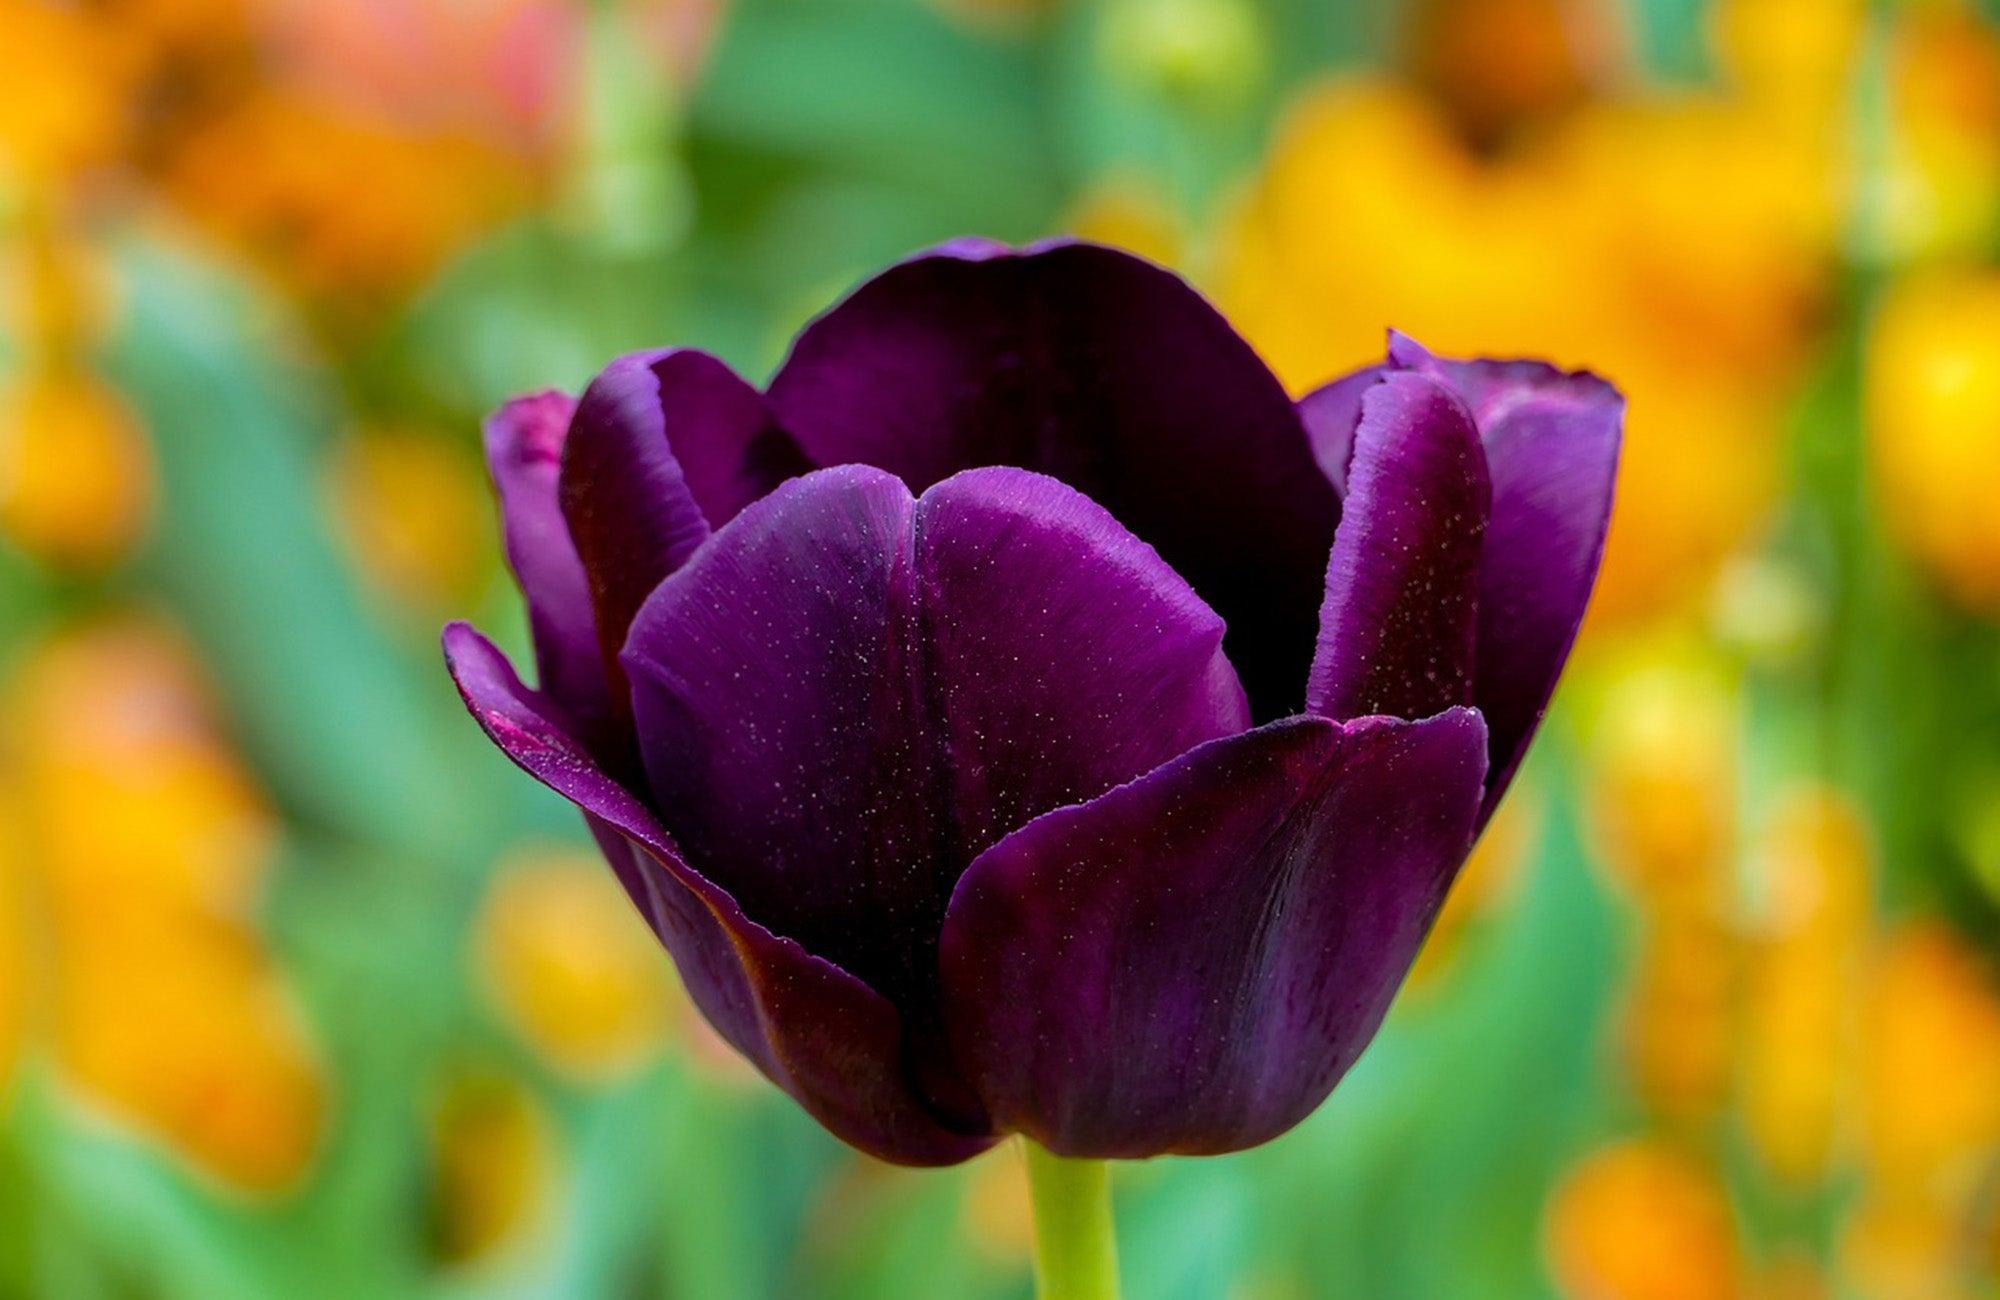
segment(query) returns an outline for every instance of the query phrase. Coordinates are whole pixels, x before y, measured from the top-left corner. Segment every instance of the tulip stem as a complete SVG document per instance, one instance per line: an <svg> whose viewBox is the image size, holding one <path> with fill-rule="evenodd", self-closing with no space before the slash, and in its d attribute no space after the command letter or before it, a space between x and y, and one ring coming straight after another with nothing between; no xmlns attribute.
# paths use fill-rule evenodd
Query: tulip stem
<svg viewBox="0 0 2000 1300"><path fill-rule="evenodd" d="M1107 1164L1101 1161L1068 1159L1053 1154L1031 1141L1024 1141L1035 1222L1035 1270L1039 1300L1117 1300L1119 1292L1116 1249Z"/></svg>

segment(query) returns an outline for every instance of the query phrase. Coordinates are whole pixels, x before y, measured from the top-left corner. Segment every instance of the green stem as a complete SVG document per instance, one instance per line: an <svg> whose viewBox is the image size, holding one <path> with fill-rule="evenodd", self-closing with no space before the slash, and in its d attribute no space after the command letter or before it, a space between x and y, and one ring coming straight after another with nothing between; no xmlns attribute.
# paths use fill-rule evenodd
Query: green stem
<svg viewBox="0 0 2000 1300"><path fill-rule="evenodd" d="M1118 1300L1118 1270L1107 1164L1100 1161L1066 1159L1052 1154L1030 1141L1024 1141L1035 1219L1035 1270L1040 1300Z"/></svg>

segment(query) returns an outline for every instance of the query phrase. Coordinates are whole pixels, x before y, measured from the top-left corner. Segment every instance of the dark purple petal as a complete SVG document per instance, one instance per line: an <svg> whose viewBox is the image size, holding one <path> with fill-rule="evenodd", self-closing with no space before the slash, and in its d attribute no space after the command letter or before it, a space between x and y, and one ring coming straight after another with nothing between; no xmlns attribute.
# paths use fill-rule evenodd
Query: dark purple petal
<svg viewBox="0 0 2000 1300"><path fill-rule="evenodd" d="M558 465L576 401L561 393L550 391L514 398L494 413L484 425L485 451L501 507L504 549L527 604L540 692L554 704L577 733L595 744L603 739L611 714L586 578L557 501Z"/></svg>
<svg viewBox="0 0 2000 1300"><path fill-rule="evenodd" d="M1202 742L1250 727L1246 692L1222 650L1224 624L1153 550L1127 532L1104 508L1057 480L1024 471L994 468L964 472L933 487L917 504L916 545L919 606L945 747L954 758L955 795L966 859L1045 810L1090 798Z"/></svg>
<svg viewBox="0 0 2000 1300"><path fill-rule="evenodd" d="M774 423L761 395L711 355L689 349L629 354L610 363L588 387L577 405L561 470L560 503L586 572L605 659L614 662L635 611L661 579L680 567L708 535L748 503L806 467L795 445ZM618 667L607 661L607 672L617 695Z"/></svg>
<svg viewBox="0 0 2000 1300"><path fill-rule="evenodd" d="M446 658L468 708L492 740L525 771L583 808L599 835L623 837L621 879L672 955L693 1000L718 1032L840 1139L887 1160L922 1165L957 1163L990 1145L992 1138L958 1133L939 1124L903 1077L903 1017L893 1005L846 972L746 918L728 893L689 868L651 812L603 770L553 718L539 696L525 689L498 650L465 624L452 624L444 635Z"/></svg>
<svg viewBox="0 0 2000 1300"><path fill-rule="evenodd" d="M1583 618L1601 558L1612 504L1624 409L1623 397L1612 386L1588 372L1566 373L1539 362L1452 361L1435 358L1405 336L1395 335L1391 345L1392 364L1430 374L1452 385L1471 408L1480 430L1492 481L1492 509L1483 549L1473 698L1492 729L1493 769L1489 780L1488 813L1504 791L1538 726Z"/></svg>
<svg viewBox="0 0 2000 1300"><path fill-rule="evenodd" d="M1485 767L1486 732L1476 712L1459 708L1425 721L1290 719L1206 745L1085 805L1056 809L1005 838L971 865L950 905L940 947L947 1023L960 1060L999 1129L1020 1131L1060 1154L1103 1158L1218 1153L1253 1146L1286 1131L1320 1103L1374 1035L1471 842Z"/></svg>
<svg viewBox="0 0 2000 1300"><path fill-rule="evenodd" d="M811 469L793 439L776 422L762 394L712 354L681 348L664 355L651 366L658 384L660 414L665 435L685 473L687 484L711 528L720 528L744 508L786 480Z"/></svg>
<svg viewBox="0 0 2000 1300"><path fill-rule="evenodd" d="M1416 719L1471 701L1482 538L1491 502L1487 469L1472 416L1448 387L1423 375L1398 372L1365 390L1342 523L1328 564L1319 643L1306 694L1308 711L1337 719L1381 714Z"/></svg>
<svg viewBox="0 0 2000 1300"><path fill-rule="evenodd" d="M805 330L769 389L773 410L816 464L866 463L890 470L917 492L966 467L1009 465L1051 474L1086 493L1157 550L1228 623L1229 652L1260 718L1296 710L1313 651L1314 613L1338 512L1337 498L1315 465L1297 413L1277 379L1223 318L1177 276L1129 255L1091 244L1057 243L1014 253L984 241L962 241L900 264L867 282Z"/></svg>
<svg viewBox="0 0 2000 1300"><path fill-rule="evenodd" d="M1298 410L1320 468L1343 499L1347 495L1350 463L1364 394L1379 382L1385 372L1384 366L1370 366L1331 381L1299 400Z"/></svg>
<svg viewBox="0 0 2000 1300"><path fill-rule="evenodd" d="M857 975L915 1015L935 1004L935 943L948 897L966 863L996 839L1047 808L1094 796L1201 742L1248 725L1244 696L1220 650L1222 625L1177 576L1101 509L1057 481L1010 468L972 471L935 486L919 503L893 475L853 465L795 479L745 511L653 596L635 621L624 657L655 806L693 864L739 899L747 915Z"/></svg>

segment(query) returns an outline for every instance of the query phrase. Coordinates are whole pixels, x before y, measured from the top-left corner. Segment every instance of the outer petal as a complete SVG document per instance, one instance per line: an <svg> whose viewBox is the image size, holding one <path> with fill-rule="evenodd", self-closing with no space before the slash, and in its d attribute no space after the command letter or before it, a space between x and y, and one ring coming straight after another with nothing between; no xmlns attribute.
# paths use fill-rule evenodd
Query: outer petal
<svg viewBox="0 0 2000 1300"><path fill-rule="evenodd" d="M1348 492L1349 469L1364 394L1378 383L1386 372L1383 366L1370 366L1329 382L1299 400L1298 410L1320 468L1344 500Z"/></svg>
<svg viewBox="0 0 2000 1300"><path fill-rule="evenodd" d="M695 865L739 899L748 915L854 973L913 1013L934 1003L936 937L950 893L967 862L1004 833L1053 806L1094 796L1201 742L1248 725L1242 694L1220 652L1221 624L1156 556L1090 502L1056 481L1012 469L976 470L938 485L919 503L888 473L856 465L806 475L745 511L684 570L663 583L635 622L625 656L654 804Z"/></svg>
<svg viewBox="0 0 2000 1300"><path fill-rule="evenodd" d="M1158 551L1228 623L1230 656L1262 718L1296 710L1312 653L1314 610L1338 512L1337 499L1315 466L1297 414L1278 381L1223 318L1176 276L1129 255L1089 244L1058 243L1013 253L982 241L962 241L893 267L865 284L804 331L768 390L773 407L811 459L821 465L861 462L889 469L918 491L968 466L1012 465L1053 475L1085 492Z"/></svg>
<svg viewBox="0 0 2000 1300"><path fill-rule="evenodd" d="M614 661L634 613L659 581L681 566L712 530L776 484L806 467L795 446L773 421L761 396L716 358L690 349L629 354L612 362L591 384L578 404L561 470L560 503L586 572L605 660ZM619 681L614 662L606 664L612 681Z"/></svg>
<svg viewBox="0 0 2000 1300"><path fill-rule="evenodd" d="M902 1071L902 1017L895 1007L851 975L745 918L730 895L688 867L651 812L600 767L550 715L543 700L524 688L497 649L465 624L453 624L444 635L447 661L469 709L492 740L527 772L584 809L596 826L623 836L630 854L621 877L675 960L692 998L720 1034L837 1136L867 1152L902 1164L953 1164L990 1145L992 1138L955 1132L940 1125L911 1090Z"/></svg>
<svg viewBox="0 0 2000 1300"><path fill-rule="evenodd" d="M551 391L514 398L494 413L484 425L485 451L500 503L505 551L527 604L541 693L557 706L581 737L601 741L611 715L586 578L557 501L558 468L575 401L562 393Z"/></svg>
<svg viewBox="0 0 2000 1300"><path fill-rule="evenodd" d="M1490 487L1476 427L1464 405L1446 386L1421 374L1393 374L1366 391L1362 401L1344 518L1328 566L1319 645L1308 686L1308 710L1335 719L1380 714L1416 719L1471 700L1482 539L1490 506Z"/></svg>
<svg viewBox="0 0 2000 1300"><path fill-rule="evenodd" d="M1471 408L1480 429L1492 480L1492 513L1483 548L1474 697L1492 728L1493 770L1489 781L1488 812L1504 792L1547 708L1558 676L1578 632L1599 567L1610 515L1623 423L1624 399L1611 385L1589 373L1566 373L1538 362L1454 361L1436 359L1411 340L1396 334L1391 343L1391 363L1430 374L1452 384Z"/></svg>
<svg viewBox="0 0 2000 1300"><path fill-rule="evenodd" d="M946 918L941 954L951 1039L998 1128L1019 1130L1063 1155L1101 1157L1218 1153L1253 1146L1286 1131L1321 1102L1377 1030L1471 842L1484 772L1485 730L1476 713L1461 708L1425 721L1291 719L1204 746L1087 804L1051 811L994 846L965 873Z"/></svg>

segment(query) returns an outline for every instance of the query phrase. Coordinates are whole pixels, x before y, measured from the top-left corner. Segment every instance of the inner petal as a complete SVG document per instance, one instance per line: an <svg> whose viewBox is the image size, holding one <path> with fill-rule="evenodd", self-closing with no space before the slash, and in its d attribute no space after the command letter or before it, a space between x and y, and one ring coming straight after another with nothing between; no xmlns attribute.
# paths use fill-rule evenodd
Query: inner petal
<svg viewBox="0 0 2000 1300"><path fill-rule="evenodd" d="M747 509L647 600L624 651L644 761L659 815L698 868L733 894L752 918L863 979L923 1023L936 998L936 944L953 886L976 854L1041 812L1099 795L1206 740L1247 728L1250 711L1222 649L1222 622L1159 557L1086 497L1052 479L1015 469L974 470L942 482L917 502L895 476L852 465L804 476Z"/></svg>

